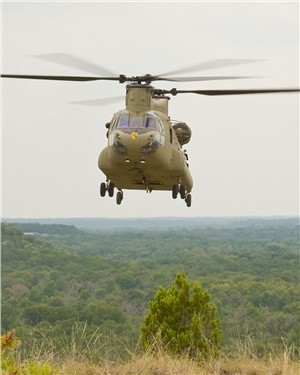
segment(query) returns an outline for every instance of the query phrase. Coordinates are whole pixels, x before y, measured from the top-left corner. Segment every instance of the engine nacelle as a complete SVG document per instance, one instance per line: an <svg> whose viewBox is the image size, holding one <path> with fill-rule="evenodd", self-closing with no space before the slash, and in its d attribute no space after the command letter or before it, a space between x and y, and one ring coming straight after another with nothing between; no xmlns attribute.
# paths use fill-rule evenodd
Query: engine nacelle
<svg viewBox="0 0 300 375"><path fill-rule="evenodd" d="M190 141L192 133L190 128L186 123L177 121L176 122L172 121L172 126L174 130L178 140L181 146L188 143Z"/></svg>

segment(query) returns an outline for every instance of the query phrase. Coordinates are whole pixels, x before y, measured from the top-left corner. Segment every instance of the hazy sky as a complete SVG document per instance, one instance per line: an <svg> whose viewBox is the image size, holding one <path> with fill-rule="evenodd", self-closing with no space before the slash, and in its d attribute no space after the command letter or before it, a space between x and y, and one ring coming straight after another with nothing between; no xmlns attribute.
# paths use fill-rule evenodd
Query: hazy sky
<svg viewBox="0 0 300 375"><path fill-rule="evenodd" d="M105 125L116 111L124 108L124 103L95 107L73 105L68 102L124 95L126 86L115 82L58 82L2 79L2 217L136 217L183 216L297 215L299 206L299 94L250 95L238 97L210 97L188 94L171 98L169 105L171 119L186 121L194 131L190 142L187 146L194 183L192 208L187 208L181 199L173 200L170 192L125 191L123 204L116 206L115 198L99 197L99 183L106 179L97 166L98 153L106 146ZM155 88L219 88L299 87L299 2L48 2L2 2L2 73L81 75L85 72L36 59L31 55L60 52L69 53L108 68L118 74L135 75L147 73L157 74L220 58L248 58L263 60L255 63L200 72L199 75L249 75L257 78L234 81L180 83L156 82Z"/></svg>

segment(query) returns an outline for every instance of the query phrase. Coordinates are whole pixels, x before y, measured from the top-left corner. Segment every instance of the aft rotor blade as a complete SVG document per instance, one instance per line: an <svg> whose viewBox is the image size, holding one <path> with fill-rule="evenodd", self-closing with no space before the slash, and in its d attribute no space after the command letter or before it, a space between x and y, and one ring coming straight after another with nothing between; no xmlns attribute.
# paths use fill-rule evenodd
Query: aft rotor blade
<svg viewBox="0 0 300 375"><path fill-rule="evenodd" d="M103 80L107 80L120 81L120 77L95 77L75 76L66 76L46 75L21 75L15 74L17 75L11 74L1 74L2 79L3 78L7 78L26 79L45 80L64 81L90 81Z"/></svg>
<svg viewBox="0 0 300 375"><path fill-rule="evenodd" d="M124 96L119 96L117 97L112 97L96 99L88 100L81 101L69 102L69 104L75 104L93 106L100 106L112 104L124 100Z"/></svg>
<svg viewBox="0 0 300 375"><path fill-rule="evenodd" d="M201 95L216 96L234 95L255 94L280 93L299 92L300 90L299 88L283 88L285 89L279 88L276 88L272 89L237 89L231 90L227 89L215 90L216 89L210 90L181 90L173 89L167 92L167 91L164 93L169 93L173 95L175 95L185 93L192 93Z"/></svg>
<svg viewBox="0 0 300 375"><path fill-rule="evenodd" d="M42 54L34 55L32 56L46 61L64 66L70 67L91 73L97 75L117 76L118 74L114 73L107 69L95 64L83 59L77 57L73 55L64 53L53 53L49 54Z"/></svg>
<svg viewBox="0 0 300 375"><path fill-rule="evenodd" d="M174 74L188 73L213 69L221 68L229 66L232 66L245 64L258 62L263 60L253 59L238 59L228 58L226 59L221 59L213 60L194 65L165 73L158 75L161 76L166 76Z"/></svg>

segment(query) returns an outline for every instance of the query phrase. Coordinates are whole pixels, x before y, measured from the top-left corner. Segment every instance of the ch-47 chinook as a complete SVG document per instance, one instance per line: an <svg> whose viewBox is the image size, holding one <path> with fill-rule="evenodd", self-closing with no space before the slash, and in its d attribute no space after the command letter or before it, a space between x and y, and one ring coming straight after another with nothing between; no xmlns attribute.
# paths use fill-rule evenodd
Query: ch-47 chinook
<svg viewBox="0 0 300 375"><path fill-rule="evenodd" d="M179 196L185 201L187 206L191 207L191 194L193 182L189 167L187 152L182 147L191 140L191 129L185 122L172 120L169 116L168 109L168 103L171 95L190 93L204 95L233 95L294 92L299 92L298 88L235 89L215 89L179 90L175 88L168 90L154 88L151 83L155 81L185 82L192 81L207 81L249 78L251 77L231 76L171 77L169 75L223 67L253 62L258 60L234 59L224 59L211 61L175 71L159 75L152 75L148 74L128 77L124 75L116 75L107 70L83 60L67 54L52 54L37 56L43 59L60 64L82 69L97 74L93 76L67 76L2 74L1 77L8 78L71 81L89 81L104 80L117 81L121 83L130 82L126 87L126 108L115 113L110 122L106 124L108 144L100 153L98 161L99 168L106 175L106 181L100 184L100 194L103 198L107 193L109 197L113 197L116 189L116 201L118 205L122 202L124 189L143 190L149 192L159 190L170 191L174 200ZM102 99L82 102L83 104L102 105ZM105 76L100 76L104 71Z"/></svg>

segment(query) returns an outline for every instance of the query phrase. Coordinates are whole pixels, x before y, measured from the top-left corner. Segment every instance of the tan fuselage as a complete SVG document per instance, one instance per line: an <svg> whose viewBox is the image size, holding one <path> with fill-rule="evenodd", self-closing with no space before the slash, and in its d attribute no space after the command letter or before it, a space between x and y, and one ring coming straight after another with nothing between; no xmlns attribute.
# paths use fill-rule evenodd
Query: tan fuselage
<svg viewBox="0 0 300 375"><path fill-rule="evenodd" d="M141 134L135 139L129 134L124 133L120 135L121 142L129 150L125 156L115 151L113 145L107 146L100 154L98 162L99 167L107 177L119 189L141 189L145 190L145 187L149 187L153 190L171 190L173 184L181 183L185 185L188 192L192 190L192 180L183 151L173 146L168 142L149 155L145 155L141 150L149 141L149 133Z"/></svg>
<svg viewBox="0 0 300 375"><path fill-rule="evenodd" d="M190 192L193 184L185 153L182 149L168 115L168 98L157 99L151 96L151 87L144 86L138 87L133 87L129 86L126 98L126 110L121 111L114 115L108 133L108 146L100 153L98 161L99 167L111 182L120 190L124 189L153 190L172 190L173 184L180 184L185 186L187 192ZM127 117L141 119L148 115L156 119L158 123L157 128L153 129L139 128L135 129L131 122L127 128L123 129L120 124L118 125L119 118L124 111Z"/></svg>

